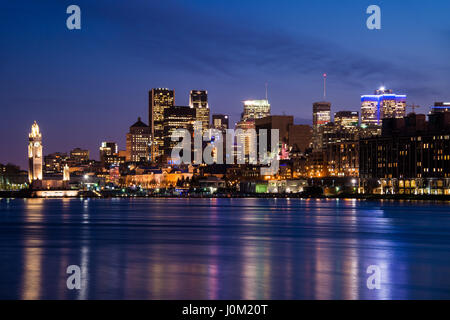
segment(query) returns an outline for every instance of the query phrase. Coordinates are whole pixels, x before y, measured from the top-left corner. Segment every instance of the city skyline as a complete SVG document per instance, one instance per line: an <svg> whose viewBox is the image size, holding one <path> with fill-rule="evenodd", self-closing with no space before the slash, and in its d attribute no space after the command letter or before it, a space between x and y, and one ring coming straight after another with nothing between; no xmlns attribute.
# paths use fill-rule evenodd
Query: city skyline
<svg viewBox="0 0 450 320"><path fill-rule="evenodd" d="M148 89L167 86L178 91L176 105L188 105L190 89L207 89L211 114L228 114L232 125L239 120L243 100L262 99L265 95L265 83L268 82L269 100L274 114L294 114L297 123L311 122L311 103L322 100L322 73L327 72L327 100L332 101L332 111L360 111L360 95L371 92L382 85L407 95L409 102L422 106L418 113L426 113L433 102L450 100L445 84L449 82L448 41L449 23L443 23L448 2L441 1L440 10L418 1L412 1L406 6L396 3L381 2L383 10L383 28L376 34L365 27L365 3L354 6L348 0L337 5L327 0L328 9L319 22L320 6L311 3L281 4L276 7L265 1L257 3L209 3L197 1L188 6L175 1L154 5L139 0L134 8L127 8L128 17L121 16L122 5L99 1L94 4L78 1L83 13L82 30L70 33L65 26L65 5L49 1L37 4L29 2L26 10L13 3L7 5L0 23L4 50L1 55L3 72L1 100L3 112L0 122L0 163L13 162L26 169L26 149L23 145L30 124L37 120L46 136L45 154L79 147L89 149L98 158L96 151L102 141L116 141L123 150L125 145L125 133L138 116L147 119ZM332 27L342 40L338 43L325 31ZM238 23L244 15L252 28ZM141 43L156 40L161 46ZM166 21L164 28L157 25L160 20ZM381 45L383 58L376 53ZM51 28L42 26L44 19ZM208 24L210 30L205 30L203 23ZM200 43L207 50L198 50ZM418 23L411 24L412 15ZM6 30L15 30L14 36ZM17 65L10 61L23 61ZM171 11L175 2L178 8ZM197 16L186 14L195 11ZM173 48L180 49L175 55ZM427 47L439 49L429 51Z"/></svg>
<svg viewBox="0 0 450 320"><path fill-rule="evenodd" d="M298 121L298 117L292 114L296 125L309 125L313 131L314 129L314 121L316 105L324 104L328 104L330 109L328 122L334 123L335 121L336 114L348 112L358 113L358 119L359 117L358 125L364 125L364 122L362 118L362 111L365 107L365 102L363 98L369 95L360 95L361 101L358 111L354 111L350 108L347 110L334 106L332 102L328 101L321 101L311 102L310 119L303 118ZM66 146L59 150L46 151L45 148L42 152L43 155L48 155L61 152L66 153L75 149L80 148L84 149L94 155L88 158L96 161L101 160L100 154L96 153L108 139L101 139L93 149L85 148L85 145L93 144L91 140L81 145L71 146ZM123 133L124 139L122 137L114 141L117 145L118 150L124 150L128 149L128 133ZM4 161L4 164L10 163L12 164L19 165L21 169L26 170L28 165L28 160L22 159L16 162L10 161ZM441 103L439 102L429 102L430 107L423 108L417 113L426 115L437 107L432 105ZM258 102L265 101L271 105L270 100L241 100L241 107L244 111L241 116L245 113L246 108L249 103L254 101ZM174 93L177 89L169 88L153 88L148 91L149 97L148 105L151 105L152 97L152 92L155 90L167 90ZM223 115L212 110L209 116L209 124L211 128L214 127L213 118L214 115ZM268 117L273 116L280 116L282 115L275 110L270 110ZM152 109L148 109L149 114L143 117L139 115L135 117L139 121L143 118L151 118L150 111ZM387 89L383 86L379 87L381 88L375 89L375 92L382 91L393 91ZM239 120L234 123L230 123L230 128L239 127ZM407 102L406 115L413 111L409 110L411 106ZM128 124L127 129L134 126L136 119L130 124ZM175 101L175 94L174 97L174 108L180 108ZM189 100L191 99L190 94L194 91L199 91L197 90L189 90ZM312 143L314 149L314 139ZM150 128L151 126L144 122ZM36 119L32 122L36 123ZM287 116L284 113L282 116ZM420 106L413 106L420 108ZM188 106L184 108L190 108Z"/></svg>

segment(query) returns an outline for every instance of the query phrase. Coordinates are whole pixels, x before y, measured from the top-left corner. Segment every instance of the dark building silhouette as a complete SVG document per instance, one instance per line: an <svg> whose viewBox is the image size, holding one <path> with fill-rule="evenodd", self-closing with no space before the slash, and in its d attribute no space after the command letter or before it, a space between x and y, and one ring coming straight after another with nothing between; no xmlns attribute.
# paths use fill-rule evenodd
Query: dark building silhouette
<svg viewBox="0 0 450 320"><path fill-rule="evenodd" d="M176 129L185 129L193 133L194 127L194 123L196 119L196 109L188 106L173 106L164 110L164 140L163 155L165 161L170 161L170 158L173 148L178 142L171 139L172 136L181 138L181 136L176 135Z"/></svg>
<svg viewBox="0 0 450 320"><path fill-rule="evenodd" d="M366 192L377 192L385 194L450 194L450 112L428 114L429 118L426 122L426 115L410 113L407 117L398 119L392 118L383 120L381 136L364 139L360 139L360 175L362 187Z"/></svg>
<svg viewBox="0 0 450 320"><path fill-rule="evenodd" d="M150 133L152 137L152 148L151 152L152 160L154 161L162 155L162 151L164 146L164 109L175 106L175 94L174 90L170 90L166 88L153 88L149 93L149 121Z"/></svg>

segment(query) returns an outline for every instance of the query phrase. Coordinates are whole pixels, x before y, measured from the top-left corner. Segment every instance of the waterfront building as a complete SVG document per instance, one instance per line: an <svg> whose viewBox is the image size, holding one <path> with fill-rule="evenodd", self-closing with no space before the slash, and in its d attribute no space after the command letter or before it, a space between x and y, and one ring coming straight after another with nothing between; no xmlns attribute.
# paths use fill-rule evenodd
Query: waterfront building
<svg viewBox="0 0 450 320"><path fill-rule="evenodd" d="M27 170L21 170L19 166L17 166L9 163L5 165L0 164L0 190L2 191L6 190L10 191L14 191L24 189L28 187L29 178Z"/></svg>
<svg viewBox="0 0 450 320"><path fill-rule="evenodd" d="M161 156L162 156L164 144L164 112L166 108L174 107L175 103L175 91L164 88L153 88L149 93L149 121L150 133L152 138L151 155L151 160L156 161Z"/></svg>
<svg viewBox="0 0 450 320"><path fill-rule="evenodd" d="M138 187L146 189L164 188L171 187L176 187L178 182L181 180L191 180L193 176L193 173L189 172L163 170L159 169L156 170L148 169L135 174L126 175L124 178L124 186L131 187Z"/></svg>
<svg viewBox="0 0 450 320"><path fill-rule="evenodd" d="M358 140L343 140L339 142L335 142L328 144L325 150L325 154L324 158L326 167L326 176L333 177L359 177L359 144Z"/></svg>
<svg viewBox="0 0 450 320"><path fill-rule="evenodd" d="M56 152L44 156L44 174L52 174L59 173L63 172L63 167L64 169L65 164L67 164L69 160L69 156L65 153L60 152Z"/></svg>
<svg viewBox="0 0 450 320"><path fill-rule="evenodd" d="M392 90L382 87L374 92L376 93L372 95L361 95L361 123L368 125L381 125L383 119L388 118L402 118L406 116L406 95L400 95L394 94Z"/></svg>
<svg viewBox="0 0 450 320"><path fill-rule="evenodd" d="M42 150L43 152L42 139L42 135L38 125L35 120L32 126L29 134L28 149L29 169L28 173L29 177L29 182L31 183L37 180L42 181L43 177L43 157Z"/></svg>
<svg viewBox="0 0 450 320"><path fill-rule="evenodd" d="M137 122L132 125L129 130L129 133L127 133L126 137L127 161L136 162L145 162L150 161L150 153L151 139L150 128L146 124L142 122L140 116Z"/></svg>
<svg viewBox="0 0 450 320"><path fill-rule="evenodd" d="M417 114L411 114L402 119L383 119L382 135L378 137L367 138L360 141L360 162L359 166L361 182L360 188L361 192L370 193L374 192L384 194L433 194L437 195L450 194L450 112L441 112L428 115L428 122L425 115Z"/></svg>
<svg viewBox="0 0 450 320"><path fill-rule="evenodd" d="M316 145L312 153L307 155L308 159L307 164L307 175L314 178L321 177L357 177L359 164L359 147L358 142L360 131L358 124L357 116L351 112L341 112L337 114L337 123L331 122L325 123L317 127Z"/></svg>

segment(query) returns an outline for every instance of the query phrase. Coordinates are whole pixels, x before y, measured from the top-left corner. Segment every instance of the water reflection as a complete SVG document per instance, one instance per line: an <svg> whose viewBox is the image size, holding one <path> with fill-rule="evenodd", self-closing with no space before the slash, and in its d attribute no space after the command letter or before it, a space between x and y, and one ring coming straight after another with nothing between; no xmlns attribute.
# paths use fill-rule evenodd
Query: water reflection
<svg viewBox="0 0 450 320"><path fill-rule="evenodd" d="M0 298L47 299L393 299L450 298L450 219L447 206L423 203L369 202L353 200L243 199L144 199L121 200L18 199L0 202L0 252L10 264L0 266ZM73 263L82 268L82 290L68 290L66 286L66 268ZM368 275L366 271L369 265L378 265L382 271L381 290L368 290L366 283Z"/></svg>
<svg viewBox="0 0 450 320"><path fill-rule="evenodd" d="M21 290L22 294L21 299L30 300L39 299L42 285L41 263L42 257L42 240L40 236L41 227L40 224L43 220L43 209L44 199L26 199L24 221L28 228L24 230L23 257L24 261L22 275L23 277Z"/></svg>

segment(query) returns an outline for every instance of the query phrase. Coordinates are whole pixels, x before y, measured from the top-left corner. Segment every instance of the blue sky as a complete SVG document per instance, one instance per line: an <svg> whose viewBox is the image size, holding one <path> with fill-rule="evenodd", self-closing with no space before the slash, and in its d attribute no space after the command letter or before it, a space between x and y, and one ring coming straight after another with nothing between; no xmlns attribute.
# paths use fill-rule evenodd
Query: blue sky
<svg viewBox="0 0 450 320"><path fill-rule="evenodd" d="M25 167L27 135L33 120L38 120L44 135L44 153L69 150L75 147L89 148L94 158L98 158L98 147L103 140L117 141L121 149L125 149L125 133L137 117L148 118L148 90L153 87L175 88L176 104L187 105L189 89L208 89L212 113L228 113L235 122L242 110L241 100L264 97L265 81L269 83L269 96L273 114L293 114L300 123L310 121L312 102L322 99L322 73L328 73L328 97L334 110L360 110L360 94L372 93L375 88L384 85L408 96L408 103L420 104L422 113L435 101L450 100L450 2L442 0L426 1L411 0L369 1L348 0L334 1L201 0L179 1L169 0L97 1L2 1L0 11L0 163L13 162ZM66 7L72 4L80 5L82 15L82 30L71 31L66 28ZM366 28L366 8L372 4L380 5L382 12L382 29L374 31Z"/></svg>

